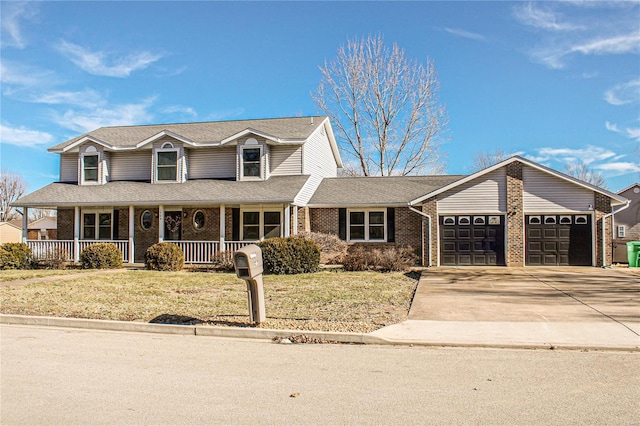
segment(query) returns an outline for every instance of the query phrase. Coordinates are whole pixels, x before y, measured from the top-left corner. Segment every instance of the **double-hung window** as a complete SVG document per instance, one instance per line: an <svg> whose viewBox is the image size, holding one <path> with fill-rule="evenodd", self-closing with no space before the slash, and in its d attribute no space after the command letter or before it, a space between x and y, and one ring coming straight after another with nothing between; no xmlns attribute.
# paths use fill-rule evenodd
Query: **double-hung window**
<svg viewBox="0 0 640 426"><path fill-rule="evenodd" d="M382 209L380 210L350 210L348 214L348 241L386 241L386 210Z"/></svg>
<svg viewBox="0 0 640 426"><path fill-rule="evenodd" d="M98 182L98 176L99 154L93 154L89 155L85 154L83 157L83 182Z"/></svg>
<svg viewBox="0 0 640 426"><path fill-rule="evenodd" d="M241 216L242 220L241 228L242 232L241 239L244 240L255 241L257 240L275 237L280 237L282 234L281 211L243 211Z"/></svg>
<svg viewBox="0 0 640 426"><path fill-rule="evenodd" d="M156 181L177 181L178 169L178 150L174 148L171 143L165 143L162 147L162 149L156 152Z"/></svg>
<svg viewBox="0 0 640 426"><path fill-rule="evenodd" d="M249 146L251 147L244 146L241 151L241 162L242 160L241 168L242 178L262 178L262 147L258 146Z"/></svg>
<svg viewBox="0 0 640 426"><path fill-rule="evenodd" d="M112 213L83 213L83 233L82 238L86 240L112 240Z"/></svg>

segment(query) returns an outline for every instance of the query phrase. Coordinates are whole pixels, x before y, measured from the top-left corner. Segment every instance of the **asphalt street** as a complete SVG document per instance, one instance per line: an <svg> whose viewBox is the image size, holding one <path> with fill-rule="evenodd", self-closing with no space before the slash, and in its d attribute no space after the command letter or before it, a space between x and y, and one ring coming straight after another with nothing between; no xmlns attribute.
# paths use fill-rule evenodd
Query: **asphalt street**
<svg viewBox="0 0 640 426"><path fill-rule="evenodd" d="M0 329L0 423L4 425L35 424L185 424L488 424L492 425L535 424L640 424L640 353L617 352L343 345L285 345L264 341L181 335L164 335L3 325Z"/></svg>

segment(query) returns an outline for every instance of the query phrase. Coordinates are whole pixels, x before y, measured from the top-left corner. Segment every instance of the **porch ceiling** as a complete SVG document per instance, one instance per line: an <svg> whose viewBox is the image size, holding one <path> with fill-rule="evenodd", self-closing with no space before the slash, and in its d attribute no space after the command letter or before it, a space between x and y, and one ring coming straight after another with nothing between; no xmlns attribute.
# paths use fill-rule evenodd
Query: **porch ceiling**
<svg viewBox="0 0 640 426"><path fill-rule="evenodd" d="M19 207L66 207L87 205L94 206L135 205L167 205L261 203L291 203L310 176L277 176L264 181L193 180L182 183L152 184L147 182L110 182L104 185L82 185L63 183L52 183L17 200L13 205Z"/></svg>

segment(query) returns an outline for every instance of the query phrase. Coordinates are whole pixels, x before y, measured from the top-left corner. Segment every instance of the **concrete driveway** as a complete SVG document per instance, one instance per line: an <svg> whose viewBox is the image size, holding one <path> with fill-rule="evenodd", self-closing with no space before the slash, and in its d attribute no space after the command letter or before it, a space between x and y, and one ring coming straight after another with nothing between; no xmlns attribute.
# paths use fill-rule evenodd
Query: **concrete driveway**
<svg viewBox="0 0 640 426"><path fill-rule="evenodd" d="M636 329L640 321L640 272L636 269L607 269L586 267L534 268L508 268L441 267L425 270L422 275L409 314L409 320L450 321L525 322L617 322Z"/></svg>

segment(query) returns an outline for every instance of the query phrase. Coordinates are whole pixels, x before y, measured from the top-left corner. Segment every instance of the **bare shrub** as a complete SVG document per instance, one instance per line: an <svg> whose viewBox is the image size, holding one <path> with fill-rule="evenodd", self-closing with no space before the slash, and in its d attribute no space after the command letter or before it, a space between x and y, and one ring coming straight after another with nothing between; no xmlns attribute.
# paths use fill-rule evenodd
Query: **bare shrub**
<svg viewBox="0 0 640 426"><path fill-rule="evenodd" d="M217 253L212 256L210 260L212 268L217 271L226 272L232 272L235 270L233 260L233 251L223 251Z"/></svg>
<svg viewBox="0 0 640 426"><path fill-rule="evenodd" d="M355 246L343 257L342 262L344 269L348 271L377 271L381 272L402 271L406 271L416 264L418 259L411 247L406 247L366 248L362 246Z"/></svg>
<svg viewBox="0 0 640 426"><path fill-rule="evenodd" d="M312 232L300 232L294 236L297 238L308 239L314 241L320 250L320 263L324 264L337 263L341 263L342 259L347 253L349 247L348 243L340 239L336 234Z"/></svg>

